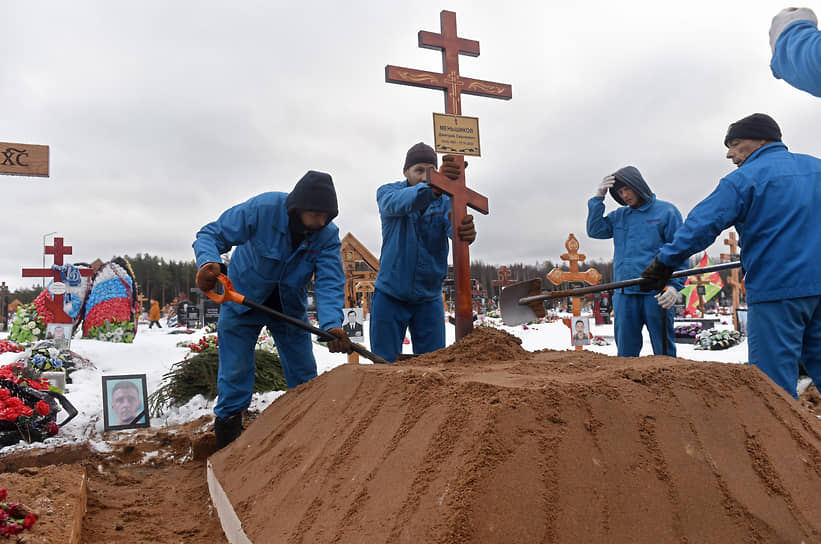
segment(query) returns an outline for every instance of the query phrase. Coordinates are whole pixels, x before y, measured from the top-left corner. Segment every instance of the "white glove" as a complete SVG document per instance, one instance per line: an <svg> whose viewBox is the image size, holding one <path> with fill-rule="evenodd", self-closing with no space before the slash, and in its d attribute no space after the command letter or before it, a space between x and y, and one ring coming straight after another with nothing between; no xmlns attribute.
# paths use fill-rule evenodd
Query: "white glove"
<svg viewBox="0 0 821 544"><path fill-rule="evenodd" d="M613 174L604 177L597 190L595 196L600 197L605 197L609 189L614 186L616 180Z"/></svg>
<svg viewBox="0 0 821 544"><path fill-rule="evenodd" d="M674 288L668 285L665 290L654 296L658 302L658 304L662 309L667 310L673 306L677 301L679 297L678 291Z"/></svg>
<svg viewBox="0 0 821 544"><path fill-rule="evenodd" d="M769 33L771 48L774 53L775 44L782 31L790 24L795 21L802 20L808 20L817 26L818 22L816 16L812 10L808 8L799 8L791 7L781 10L773 19Z"/></svg>

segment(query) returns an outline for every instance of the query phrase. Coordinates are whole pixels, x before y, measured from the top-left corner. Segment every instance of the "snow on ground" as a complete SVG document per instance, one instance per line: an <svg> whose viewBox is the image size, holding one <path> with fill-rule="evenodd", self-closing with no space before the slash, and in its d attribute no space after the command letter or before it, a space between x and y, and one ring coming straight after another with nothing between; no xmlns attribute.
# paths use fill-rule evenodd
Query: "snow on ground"
<svg viewBox="0 0 821 544"><path fill-rule="evenodd" d="M163 329L140 326L133 344L112 343L86 339L72 339L71 350L90 361L94 367L79 369L72 373L73 383L67 385L66 397L81 413L60 430L60 434L43 443L27 444L23 443L4 449L3 453L23 449L48 447L73 442L90 442L92 447L100 451L109 451L106 439L133 431L123 430L104 433L102 397L102 377L131 374L146 374L149 395L162 384L163 376L174 363L182 360L189 351L187 347L176 347L179 342L194 343L208 333L204 328L189 334L168 334L173 330L166 327L163 319ZM570 330L560 321L513 327L502 326L499 320L481 317L475 324L495 326L521 339L523 347L530 352L543 349L572 350ZM715 351L697 350L690 344L676 344L678 357L698 361L713 361L729 363L747 363L747 346L745 337L740 344L725 350ZM162 427L194 420L203 415L212 414L213 404L198 396L182 407L172 408L161 417L151 419L151 427ZM347 362L347 355L330 353L324 346L314 343L314 350L319 374L325 372ZM586 346L585 350L616 356L617 351L613 338L613 325L594 325L591 318L591 333L611 341L610 345L598 346ZM251 409L263 410L284 393L282 391L254 395ZM21 353L2 353L0 357L0 366L19 360ZM454 325L446 324L446 339L448 346L455 341ZM645 329L642 356L652 354L649 338ZM725 319L718 322L718 328L732 328L732 321ZM364 327L365 345L369 346L368 323ZM405 343L403 353L412 353L412 346ZM58 416L58 422L66 416L62 411ZM0 339L5 339L8 333L0 333ZM367 360L360 356L360 363L367 364Z"/></svg>

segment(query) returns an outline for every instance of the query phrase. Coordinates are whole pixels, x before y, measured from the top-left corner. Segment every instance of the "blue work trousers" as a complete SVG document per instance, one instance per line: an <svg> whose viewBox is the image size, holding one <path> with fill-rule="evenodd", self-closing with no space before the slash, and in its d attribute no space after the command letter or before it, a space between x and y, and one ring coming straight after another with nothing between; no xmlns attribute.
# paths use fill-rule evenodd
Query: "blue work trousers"
<svg viewBox="0 0 821 544"><path fill-rule="evenodd" d="M377 289L374 293L371 310L369 334L372 351L390 362L395 362L401 352L406 330L410 329L411 338L414 354L428 353L445 347L444 307L441 299L417 303L408 303L392 297Z"/></svg>
<svg viewBox="0 0 821 544"><path fill-rule="evenodd" d="M821 295L768 302L748 304L748 321L747 326L749 363L757 367L792 396L797 399L798 364L799 359L817 387L821 386Z"/></svg>
<svg viewBox="0 0 821 544"><path fill-rule="evenodd" d="M217 388L219 397L214 411L217 416L223 419L237 412L247 409L252 397L255 378L255 350L258 336L263 326L267 326L275 342L287 385L291 388L308 381L317 376L316 362L313 353L311 333L280 321L274 320L261 311L253 310L240 314L233 309L234 305L229 303L222 305L218 322L219 364Z"/></svg>
<svg viewBox="0 0 821 544"><path fill-rule="evenodd" d="M674 318L674 309L663 310L654 296L625 294L617 291L614 295L613 302L615 338L618 350L618 356L625 357L638 357L643 345L642 328L646 325L649 333L654 354L661 355L663 351L662 340L662 320L666 324L667 344L667 355L676 357Z"/></svg>

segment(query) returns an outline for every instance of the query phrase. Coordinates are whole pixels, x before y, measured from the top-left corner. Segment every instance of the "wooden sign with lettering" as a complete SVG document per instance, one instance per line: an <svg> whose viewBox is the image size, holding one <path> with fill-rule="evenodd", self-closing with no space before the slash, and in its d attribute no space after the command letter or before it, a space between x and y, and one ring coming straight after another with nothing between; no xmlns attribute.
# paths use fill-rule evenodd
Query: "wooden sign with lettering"
<svg viewBox="0 0 821 544"><path fill-rule="evenodd" d="M41 177L49 177L49 146L13 143L0 142L0 174Z"/></svg>

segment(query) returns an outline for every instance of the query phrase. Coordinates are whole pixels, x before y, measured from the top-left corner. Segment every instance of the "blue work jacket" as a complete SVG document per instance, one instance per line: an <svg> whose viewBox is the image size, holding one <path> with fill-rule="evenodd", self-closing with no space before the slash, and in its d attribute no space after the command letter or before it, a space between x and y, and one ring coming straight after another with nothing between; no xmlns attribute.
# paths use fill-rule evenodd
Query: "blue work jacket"
<svg viewBox="0 0 821 544"><path fill-rule="evenodd" d="M817 97L821 97L821 33L813 22L806 20L800 20L792 23L783 30L776 41L770 66L774 76L779 79L783 79L796 88L803 90Z"/></svg>
<svg viewBox="0 0 821 544"><path fill-rule="evenodd" d="M264 303L278 285L282 312L307 322L307 285L313 276L320 328L327 329L341 326L344 301L344 276L338 227L332 222L306 240L292 253L286 206L287 193L269 192L254 197L225 211L217 220L206 225L198 232L193 246L198 267L209 262L221 263L220 255L235 247L227 272L237 292L256 302ZM240 313L247 312L250 308L243 306L234 309Z"/></svg>
<svg viewBox="0 0 821 544"><path fill-rule="evenodd" d="M381 219L383 244L380 259L380 267L375 286L379 290L393 297L406 302L421 302L441 298L443 282L447 274L451 226L448 214L450 210L450 201L447 195L437 196L427 184L421 183L410 187L406 180L384 185L377 190L377 201Z"/></svg>
<svg viewBox="0 0 821 544"><path fill-rule="evenodd" d="M682 225L682 217L677 208L669 202L658 200L652 192L649 199L639 208L622 206L604 216L605 206L603 197L594 196L588 200L587 234L594 239L614 239L614 282L638 278L648 265L652 262L658 251L665 243L672 241L677 230ZM656 295L658 291L642 292L638 286L624 288L623 292L630 294ZM668 283L680 291L686 279L677 278Z"/></svg>
<svg viewBox="0 0 821 544"><path fill-rule="evenodd" d="M672 243L665 245L659 253L659 259L670 267L709 246L724 229L734 225L738 232L742 266L746 272L745 279L748 303L821 295L821 268L818 264L821 244L821 159L806 155L790 153L782 142L769 144L753 152L738 169L721 179L716 189L692 209Z"/></svg>

